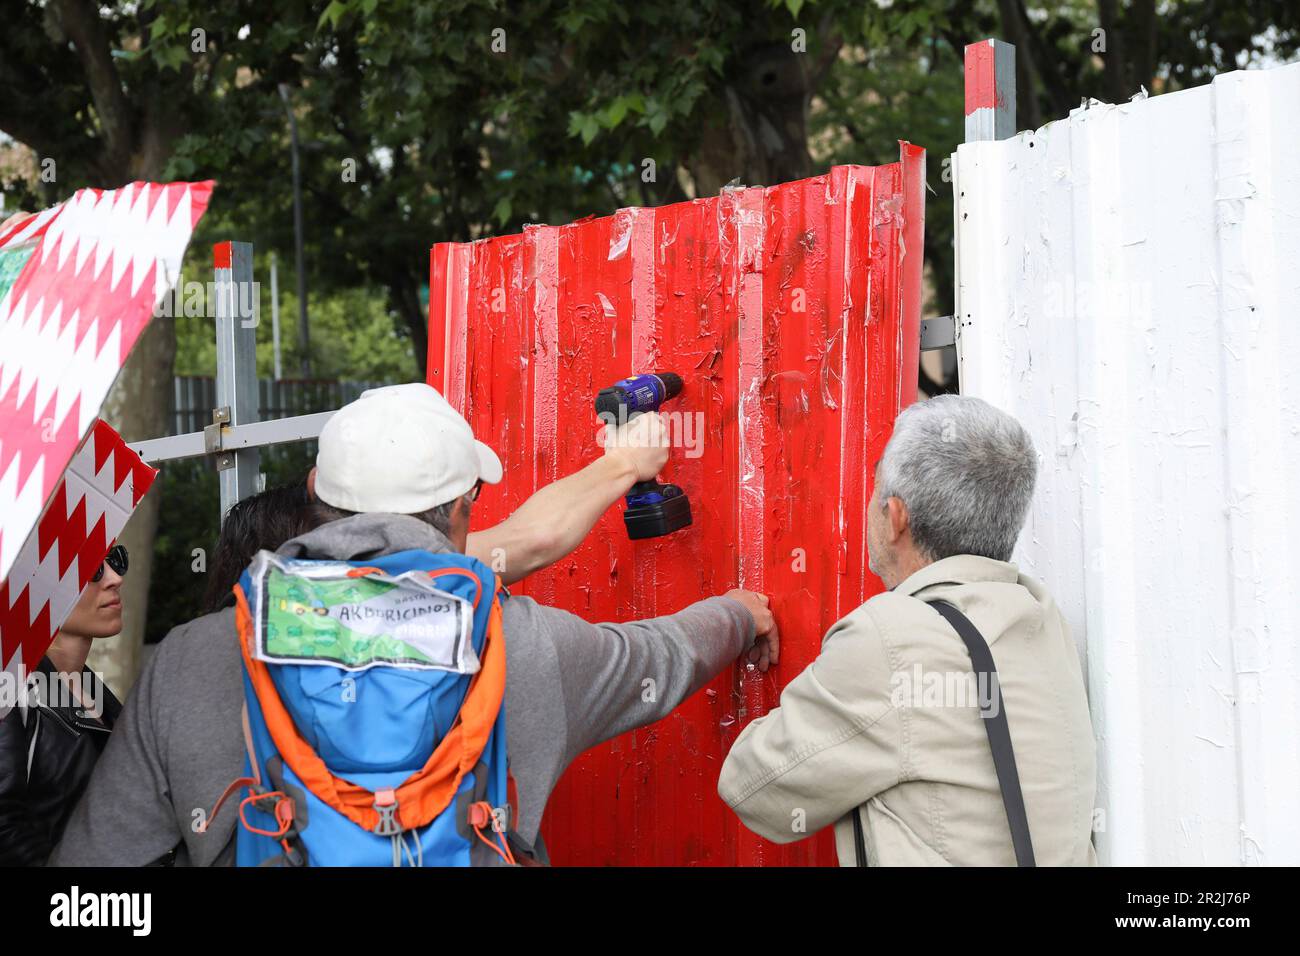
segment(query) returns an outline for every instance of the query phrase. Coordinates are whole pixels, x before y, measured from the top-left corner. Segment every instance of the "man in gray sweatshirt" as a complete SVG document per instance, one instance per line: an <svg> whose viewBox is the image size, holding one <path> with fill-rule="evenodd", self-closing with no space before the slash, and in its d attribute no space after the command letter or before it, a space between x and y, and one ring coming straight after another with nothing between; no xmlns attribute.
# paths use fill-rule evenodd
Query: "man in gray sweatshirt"
<svg viewBox="0 0 1300 956"><path fill-rule="evenodd" d="M621 624L594 624L518 595L502 602L507 674L504 704L510 765L518 790L517 835L534 846L548 797L567 765L586 749L625 732L661 719L743 652L762 670L777 659L777 632L765 598L744 590L700 601L671 616ZM210 822L205 816L227 786L244 772L245 746L241 723L242 665L233 608L195 620L172 631L148 663L51 861L55 866L145 865L174 852L178 865L233 864L238 801L228 801ZM310 483L323 524L280 547L279 554L298 558L358 560L410 549L464 552L471 504L481 484L499 482L503 469L492 450L474 440L468 425L432 387L409 385L375 390L339 412L326 426ZM475 865L496 865L500 859L480 843L472 855ZM654 700L642 699L646 679L654 680Z"/></svg>

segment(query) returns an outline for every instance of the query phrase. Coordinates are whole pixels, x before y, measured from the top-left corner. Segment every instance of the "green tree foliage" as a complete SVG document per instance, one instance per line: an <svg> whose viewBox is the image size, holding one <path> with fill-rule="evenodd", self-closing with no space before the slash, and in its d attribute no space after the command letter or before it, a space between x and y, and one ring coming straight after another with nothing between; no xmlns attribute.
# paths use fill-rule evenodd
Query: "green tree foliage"
<svg viewBox="0 0 1300 956"><path fill-rule="evenodd" d="M357 0L260 2L31 0L18 4L0 39L0 128L59 164L58 184L36 184L49 201L82 184L113 185L136 176L215 177L220 183L213 212L291 263L292 229L287 123L278 88L285 84L301 129L311 293L364 286L383 291L421 363L425 352L422 290L430 244L514 230L528 221L561 222L628 204L653 204L710 194L733 178L764 185L812 174L837 158L888 161L898 137L928 146L936 170L956 141L962 49L967 42L997 34L1017 44L1022 127L1064 114L1085 95L1120 100L1144 85L1153 92L1198 83L1227 67L1295 54L1299 16L1295 3L1271 0L1231 4L1217 0L1083 0L1028 5L1022 0L895 0L891 2L676 0L646 5L600 0L506 4L490 0ZM817 130L849 134L812 159L809 110ZM937 260L945 240L927 246L936 278L948 271Z"/></svg>
<svg viewBox="0 0 1300 956"><path fill-rule="evenodd" d="M382 292L365 286L340 289L312 301L312 335L313 377L326 380L399 383L420 380L409 338L400 332ZM177 375L213 376L216 369L215 327L211 318L204 315L181 315L175 318L178 347L175 371ZM260 278L261 305L257 328L257 368L260 379L274 377L274 351L268 268L264 258L256 271ZM300 349L296 324L297 298L280 283L280 311L282 367L285 378L296 378Z"/></svg>

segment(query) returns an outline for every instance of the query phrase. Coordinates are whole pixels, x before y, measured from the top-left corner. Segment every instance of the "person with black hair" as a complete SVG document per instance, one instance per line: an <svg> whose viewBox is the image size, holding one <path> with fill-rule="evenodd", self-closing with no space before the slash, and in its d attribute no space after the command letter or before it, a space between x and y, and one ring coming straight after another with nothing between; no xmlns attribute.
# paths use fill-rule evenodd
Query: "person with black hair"
<svg viewBox="0 0 1300 956"><path fill-rule="evenodd" d="M304 478L290 484L274 487L236 503L226 515L222 523L213 558L208 570L208 582L205 594L204 613L212 613L234 605L232 589L243 571L260 550L274 550L286 541L310 529L311 519L307 482Z"/></svg>

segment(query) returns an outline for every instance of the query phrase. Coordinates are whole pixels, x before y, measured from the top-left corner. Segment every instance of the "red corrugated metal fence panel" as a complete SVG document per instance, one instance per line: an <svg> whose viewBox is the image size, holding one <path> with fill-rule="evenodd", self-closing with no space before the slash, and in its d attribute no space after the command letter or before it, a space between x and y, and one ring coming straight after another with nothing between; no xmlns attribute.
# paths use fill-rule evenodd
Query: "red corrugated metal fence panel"
<svg viewBox="0 0 1300 956"><path fill-rule="evenodd" d="M544 831L555 862L574 864L833 864L829 833L781 848L748 833L715 794L720 761L744 724L777 704L780 689L816 656L823 633L882 586L867 568L866 515L872 472L898 411L916 398L925 152L905 143L899 164L835 167L825 176L652 209L622 209L613 216L466 244L438 244L432 251L429 380L466 414L477 435L496 449L507 467L504 484L485 493L474 511L476 528L502 520L540 486L576 470L598 455L593 400L599 389L633 373L666 370L684 377L684 393L666 408L703 432L676 431L699 449L675 447L662 479L682 485L690 496L695 524L671 536L633 543L625 535L619 508L612 509L575 553L514 589L593 621L636 619L674 612L696 599L740 586L770 594L783 637L781 665L764 675L733 665L664 721L614 740L575 762L550 800Z"/></svg>

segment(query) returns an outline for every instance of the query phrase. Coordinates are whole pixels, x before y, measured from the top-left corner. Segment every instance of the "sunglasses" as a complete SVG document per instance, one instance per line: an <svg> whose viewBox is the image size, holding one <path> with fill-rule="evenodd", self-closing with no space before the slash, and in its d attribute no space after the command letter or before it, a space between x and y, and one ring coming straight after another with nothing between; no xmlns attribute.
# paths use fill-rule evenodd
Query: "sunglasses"
<svg viewBox="0 0 1300 956"><path fill-rule="evenodd" d="M103 576L105 563L119 576L124 576L128 569L129 565L127 548L119 544L109 550L104 560L89 581L93 583L99 582Z"/></svg>
<svg viewBox="0 0 1300 956"><path fill-rule="evenodd" d="M476 502L481 492L483 482L481 479L476 482L474 486L468 494L469 499L471 503Z"/></svg>

